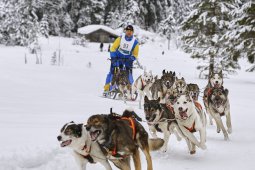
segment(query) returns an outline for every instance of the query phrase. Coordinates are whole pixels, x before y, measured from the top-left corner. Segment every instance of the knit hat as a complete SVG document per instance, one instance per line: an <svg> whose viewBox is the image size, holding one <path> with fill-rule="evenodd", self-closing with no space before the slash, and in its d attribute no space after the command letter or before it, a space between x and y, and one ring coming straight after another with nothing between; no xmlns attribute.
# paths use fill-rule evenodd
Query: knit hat
<svg viewBox="0 0 255 170"><path fill-rule="evenodd" d="M127 25L125 29L125 30L129 30L134 31L133 26L131 25Z"/></svg>

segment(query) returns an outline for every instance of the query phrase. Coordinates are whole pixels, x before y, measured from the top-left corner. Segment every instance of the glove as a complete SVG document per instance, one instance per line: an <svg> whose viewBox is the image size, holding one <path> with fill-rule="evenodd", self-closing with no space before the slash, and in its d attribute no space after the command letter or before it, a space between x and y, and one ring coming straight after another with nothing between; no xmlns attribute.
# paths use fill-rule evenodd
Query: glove
<svg viewBox="0 0 255 170"><path fill-rule="evenodd" d="M131 61L135 61L136 59L136 57L132 56L130 58Z"/></svg>
<svg viewBox="0 0 255 170"><path fill-rule="evenodd" d="M110 52L110 57L112 58L116 58L117 56L116 52Z"/></svg>

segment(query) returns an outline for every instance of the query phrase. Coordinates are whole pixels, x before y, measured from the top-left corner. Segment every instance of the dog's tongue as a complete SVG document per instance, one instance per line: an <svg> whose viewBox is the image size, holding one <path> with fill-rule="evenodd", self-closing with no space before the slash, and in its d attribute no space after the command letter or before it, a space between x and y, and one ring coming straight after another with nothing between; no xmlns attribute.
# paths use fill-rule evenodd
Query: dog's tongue
<svg viewBox="0 0 255 170"><path fill-rule="evenodd" d="M216 105L219 109L220 105L221 107L222 101L218 101L217 103L216 101Z"/></svg>
<svg viewBox="0 0 255 170"><path fill-rule="evenodd" d="M219 88L220 84L215 84L215 87L218 88Z"/></svg>
<svg viewBox="0 0 255 170"><path fill-rule="evenodd" d="M187 116L187 112L185 111L181 112L179 112L180 116L184 119L185 119L189 116Z"/></svg>
<svg viewBox="0 0 255 170"><path fill-rule="evenodd" d="M91 139L92 141L96 140L97 136L97 132L92 132L90 133Z"/></svg>
<svg viewBox="0 0 255 170"><path fill-rule="evenodd" d="M71 144L72 140L67 140L69 141L65 141L61 143L61 147L63 147L67 146Z"/></svg>

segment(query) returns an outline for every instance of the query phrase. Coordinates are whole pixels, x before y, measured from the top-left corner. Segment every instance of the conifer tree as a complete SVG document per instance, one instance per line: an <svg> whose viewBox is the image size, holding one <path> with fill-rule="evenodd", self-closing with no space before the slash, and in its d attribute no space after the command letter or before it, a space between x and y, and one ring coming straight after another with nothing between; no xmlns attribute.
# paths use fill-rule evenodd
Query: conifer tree
<svg viewBox="0 0 255 170"><path fill-rule="evenodd" d="M184 32L182 38L184 43L183 48L186 52L191 53L192 58L196 58L204 60L208 62L208 65L201 65L197 67L200 71L200 77L208 76L208 72L213 72L215 68L222 68L221 62L222 58L222 45L221 38L226 31L228 30L231 19L231 12L234 8L234 2L231 0L205 0L200 2L196 2L194 5L194 9L183 23L182 28ZM233 65L229 64L228 66L239 66L237 65Z"/></svg>

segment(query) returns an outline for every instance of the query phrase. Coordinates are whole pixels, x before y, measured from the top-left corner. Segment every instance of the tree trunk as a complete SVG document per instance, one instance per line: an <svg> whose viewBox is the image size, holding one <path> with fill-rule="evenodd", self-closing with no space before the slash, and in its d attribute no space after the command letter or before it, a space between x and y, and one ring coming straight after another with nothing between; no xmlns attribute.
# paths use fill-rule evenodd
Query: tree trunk
<svg viewBox="0 0 255 170"><path fill-rule="evenodd" d="M171 35L169 35L168 38L168 50L170 50L170 45Z"/></svg>

